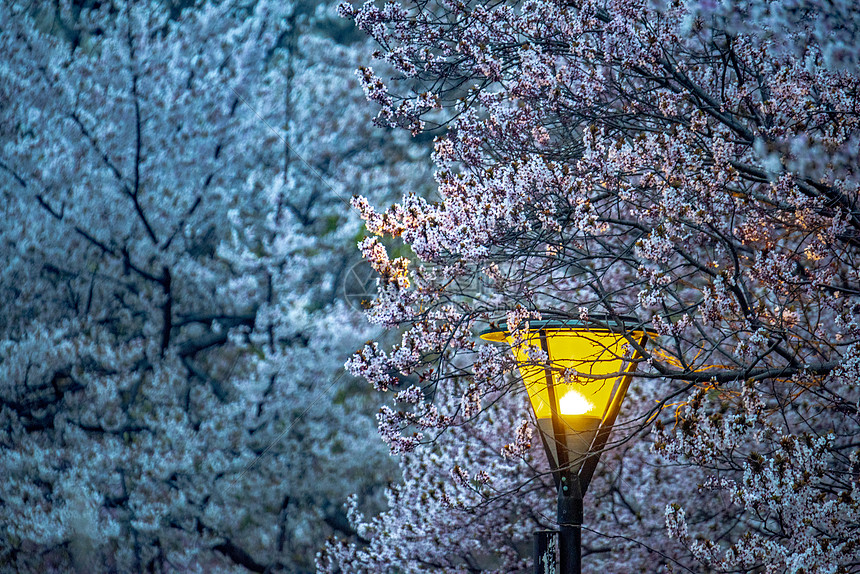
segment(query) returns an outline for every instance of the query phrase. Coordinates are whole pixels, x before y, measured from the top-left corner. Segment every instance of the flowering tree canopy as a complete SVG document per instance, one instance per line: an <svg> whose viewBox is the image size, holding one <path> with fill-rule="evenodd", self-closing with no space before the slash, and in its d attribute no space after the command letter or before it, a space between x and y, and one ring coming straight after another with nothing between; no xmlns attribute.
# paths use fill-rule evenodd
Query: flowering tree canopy
<svg viewBox="0 0 860 574"><path fill-rule="evenodd" d="M355 190L383 202L402 186L417 188L424 172L414 161L424 157L405 134L393 138L372 125L354 71L368 44L331 33L344 25L330 5L281 2L84 2L63 0L55 3L3 2L0 6L0 302L0 568L23 572L264 571L310 572L321 541L335 531L352 533L341 505L352 491L373 503L393 475L383 443L372 440L374 406L367 391L343 372L343 360L374 332L341 297L342 275L359 259L353 245L362 228L346 199Z"/></svg>
<svg viewBox="0 0 860 574"><path fill-rule="evenodd" d="M595 324L635 316L631 330L647 325L658 333L642 354L637 383L616 431L602 481L596 484L585 563L614 572L675 571L860 572L860 413L860 117L857 15L850 2L736 2L613 0L495 2L432 0L340 7L381 46L375 55L400 73L390 81L367 66L359 71L366 95L380 106L377 122L435 135L437 201L408 192L399 203L380 210L365 196L353 199L372 235L359 248L379 274L379 293L367 313L374 324L402 328L402 340L390 348L371 342L352 358L349 368L394 398L379 414L379 430L394 452L401 452L406 485L391 492L398 506L372 520L356 518L360 529L406 571L525 571L524 531L552 522L547 507L522 496L547 480L529 447L526 400L519 394L511 357L476 340L476 332L504 321L510 331L534 319L578 320ZM331 545L324 566L374 572L372 555L345 543ZM426 549L428 535L451 552ZM470 521L464 508L494 516ZM494 523L521 522L517 529L485 526ZM613 520L602 533L598 516ZM423 521L436 530L415 530Z"/></svg>

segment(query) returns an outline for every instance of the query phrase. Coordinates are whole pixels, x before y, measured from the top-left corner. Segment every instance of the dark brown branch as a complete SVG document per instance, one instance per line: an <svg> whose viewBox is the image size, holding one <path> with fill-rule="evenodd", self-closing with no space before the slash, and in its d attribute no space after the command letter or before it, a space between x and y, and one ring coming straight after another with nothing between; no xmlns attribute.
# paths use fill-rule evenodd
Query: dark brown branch
<svg viewBox="0 0 860 574"><path fill-rule="evenodd" d="M232 561L253 572L263 573L268 571L268 566L262 564L253 559L253 557L243 549L235 544L229 539L225 538L224 542L213 547L214 550L224 555Z"/></svg>
<svg viewBox="0 0 860 574"><path fill-rule="evenodd" d="M171 333L173 324L172 320L173 310L172 277L168 267L164 265L162 276L161 283L165 299L162 310L162 322L161 354L164 355L170 343Z"/></svg>

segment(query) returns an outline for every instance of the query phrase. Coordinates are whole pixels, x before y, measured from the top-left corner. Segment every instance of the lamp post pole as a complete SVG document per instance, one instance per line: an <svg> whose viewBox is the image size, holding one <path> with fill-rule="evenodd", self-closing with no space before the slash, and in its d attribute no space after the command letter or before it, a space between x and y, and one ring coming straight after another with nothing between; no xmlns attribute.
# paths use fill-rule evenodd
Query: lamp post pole
<svg viewBox="0 0 860 574"><path fill-rule="evenodd" d="M581 574L581 528L583 520L583 490L578 476L570 471L570 463L562 420L559 412L553 373L550 365L546 364L545 371L555 446L557 463L556 478L558 496L557 503L557 513L559 560L559 574ZM539 335L542 350L549 356L549 348L545 331L541 330Z"/></svg>
<svg viewBox="0 0 860 574"><path fill-rule="evenodd" d="M581 574L581 529L583 521L583 497L576 480L572 481L573 487L567 486L568 491L564 490L569 481L563 477L558 488L558 495L557 520L558 530L542 530L534 533L534 540L535 574ZM552 542L552 536L557 536L558 554L558 571L556 570L555 551Z"/></svg>
<svg viewBox="0 0 860 574"><path fill-rule="evenodd" d="M630 330L624 326L636 323L636 319L623 317L603 317L595 324L579 321L537 321L524 342L521 338L513 339L505 327L491 329L480 336L484 339L495 342L508 342L515 352L538 424L540 435L552 469L557 491L557 530L535 532L535 574L581 574L581 532L583 520L583 499L619 412L620 406L640 357L639 351L648 341L649 329L640 327ZM528 347L538 341L545 357L542 368L529 356ZM566 378L557 380L557 370L563 373L570 368L576 374L578 386ZM557 534L558 558L556 572L555 553L550 541L552 534ZM626 349L630 341L634 342L632 352Z"/></svg>
<svg viewBox="0 0 860 574"><path fill-rule="evenodd" d="M558 494L557 522L559 529L559 566L561 574L581 574L581 530L583 519L583 500L577 480L569 481L563 477ZM572 482L572 488L566 484ZM565 492L565 488L572 492Z"/></svg>

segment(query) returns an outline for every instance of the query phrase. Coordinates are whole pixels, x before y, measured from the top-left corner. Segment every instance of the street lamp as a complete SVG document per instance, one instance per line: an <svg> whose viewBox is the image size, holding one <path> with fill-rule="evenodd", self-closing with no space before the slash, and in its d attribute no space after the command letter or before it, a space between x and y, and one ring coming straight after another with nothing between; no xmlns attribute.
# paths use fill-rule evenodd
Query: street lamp
<svg viewBox="0 0 860 574"><path fill-rule="evenodd" d="M635 369L641 356L636 347L643 348L650 333L636 319L593 317L586 321L577 320L555 321L530 321L527 328L511 333L504 324L481 334L483 340L509 343L515 356L533 408L558 491L559 563L561 574L579 574L581 570L581 529L583 513L582 499L594 473L599 457L606 443ZM549 546L547 530L535 534L535 571L542 574L541 560Z"/></svg>

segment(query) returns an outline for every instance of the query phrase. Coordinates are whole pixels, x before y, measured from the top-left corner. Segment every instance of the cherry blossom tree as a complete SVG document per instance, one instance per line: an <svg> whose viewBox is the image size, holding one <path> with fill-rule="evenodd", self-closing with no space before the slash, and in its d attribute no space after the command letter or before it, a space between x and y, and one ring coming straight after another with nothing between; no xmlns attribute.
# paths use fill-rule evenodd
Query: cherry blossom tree
<svg viewBox="0 0 860 574"><path fill-rule="evenodd" d="M341 276L358 258L353 245L362 228L347 201L352 192L383 200L401 187L420 189L426 155L404 135L391 137L373 126L353 71L368 46L345 32L331 5L281 2L206 2L4 2L0 8L0 191L2 198L0 297L0 563L19 571L312 571L315 552L331 532L353 533L341 506L350 493L357 492L370 510L393 475L383 445L373 439L373 404L366 389L343 371L344 358L375 332L340 296Z"/></svg>
<svg viewBox="0 0 860 574"><path fill-rule="evenodd" d="M360 72L365 92L380 108L377 123L434 134L438 202L407 192L399 203L380 210L369 197L354 198L371 234L359 247L379 274L379 293L368 312L371 323L403 331L398 344L369 343L350 360L349 368L393 397L378 415L380 433L400 459L406 485L391 490L392 509L375 518L354 517L369 550L348 541L332 543L319 563L329 571L374 571L379 552L405 572L432 570L455 572L529 570L526 531L552 522L531 490L550 484L529 439L528 409L509 352L479 343L476 333L504 321L510 331L536 319L575 320L598 325L632 315L631 332L648 324L658 335L641 352L637 384L604 456L605 468L590 494L593 516L586 518L586 569L618 572L673 571L860 572L860 456L858 452L860 357L860 244L857 20L848 2L575 1L465 2L441 0L340 7L381 46L375 56L400 72L390 79L366 66Z"/></svg>

